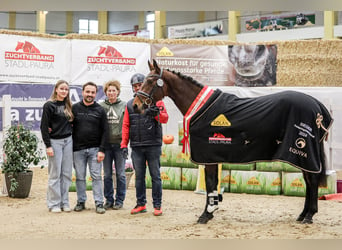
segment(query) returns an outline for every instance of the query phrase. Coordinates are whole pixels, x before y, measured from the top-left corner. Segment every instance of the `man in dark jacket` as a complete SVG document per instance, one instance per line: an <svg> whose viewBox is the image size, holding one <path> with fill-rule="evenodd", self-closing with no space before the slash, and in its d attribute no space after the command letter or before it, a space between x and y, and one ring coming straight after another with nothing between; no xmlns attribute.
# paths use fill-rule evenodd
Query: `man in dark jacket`
<svg viewBox="0 0 342 250"><path fill-rule="evenodd" d="M73 136L74 166L76 173L77 204L74 209L74 211L81 211L85 209L85 203L87 198L86 191L86 175L87 165L89 166L89 170L92 180L92 189L97 213L102 214L106 212L103 206L103 192L102 169L102 162L105 156L105 149L107 142L108 134L108 127L107 116L104 109L99 104L94 101L97 93L97 85L92 82L88 82L82 86L83 88L82 92L83 100L73 105L72 110L74 115L73 128Z"/></svg>
<svg viewBox="0 0 342 250"><path fill-rule="evenodd" d="M167 123L168 119L168 115L166 111L164 103L162 101L158 101L155 106L148 108L144 114L135 113L132 106L133 98L127 104L125 111L123 122L121 147L124 155L127 159L128 150L127 148L129 141L132 151L131 156L136 177L135 181L137 205L131 210L131 214L146 212L146 185L145 181L146 169L146 163L147 163L152 180L152 195L154 211L153 213L157 216L162 215L162 210L161 206L162 202L162 184L160 174L160 160L162 141L162 128L161 123ZM136 93L140 88L144 80L144 75L138 73L132 76L131 81L133 92Z"/></svg>

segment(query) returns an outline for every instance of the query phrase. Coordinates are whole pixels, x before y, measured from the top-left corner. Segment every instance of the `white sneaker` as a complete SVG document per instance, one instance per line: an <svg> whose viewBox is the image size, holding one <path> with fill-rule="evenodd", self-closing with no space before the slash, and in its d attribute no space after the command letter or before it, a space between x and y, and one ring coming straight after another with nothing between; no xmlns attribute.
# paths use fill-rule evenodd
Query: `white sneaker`
<svg viewBox="0 0 342 250"><path fill-rule="evenodd" d="M71 208L67 206L66 206L62 208L62 211L67 212L71 212Z"/></svg>
<svg viewBox="0 0 342 250"><path fill-rule="evenodd" d="M61 208L57 207L55 207L51 209L50 208L50 212L55 213L60 213L61 212Z"/></svg>

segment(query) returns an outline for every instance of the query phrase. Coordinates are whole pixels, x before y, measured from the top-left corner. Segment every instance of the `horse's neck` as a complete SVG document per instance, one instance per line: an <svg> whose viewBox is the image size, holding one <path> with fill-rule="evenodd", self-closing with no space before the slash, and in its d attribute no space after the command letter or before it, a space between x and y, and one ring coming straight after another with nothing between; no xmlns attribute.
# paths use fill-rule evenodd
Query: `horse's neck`
<svg viewBox="0 0 342 250"><path fill-rule="evenodd" d="M170 81L171 85L173 85L168 88L168 95L173 101L178 108L184 116L195 99L203 87L196 85L190 81L177 78Z"/></svg>

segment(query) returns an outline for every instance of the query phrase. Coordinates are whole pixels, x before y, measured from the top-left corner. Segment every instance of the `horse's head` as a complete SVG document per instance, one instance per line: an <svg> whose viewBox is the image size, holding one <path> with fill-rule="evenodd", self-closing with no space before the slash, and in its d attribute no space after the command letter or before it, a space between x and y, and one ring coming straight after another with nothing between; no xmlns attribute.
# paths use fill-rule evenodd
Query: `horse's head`
<svg viewBox="0 0 342 250"><path fill-rule="evenodd" d="M158 66L156 61L153 59L153 66L149 60L148 63L150 69L150 73L146 76L144 81L139 91L135 92L135 97L133 101L133 105L135 112L140 113L144 113L144 110L152 105L155 105L157 101L161 100L165 96L164 89L165 86L163 78L163 69Z"/></svg>

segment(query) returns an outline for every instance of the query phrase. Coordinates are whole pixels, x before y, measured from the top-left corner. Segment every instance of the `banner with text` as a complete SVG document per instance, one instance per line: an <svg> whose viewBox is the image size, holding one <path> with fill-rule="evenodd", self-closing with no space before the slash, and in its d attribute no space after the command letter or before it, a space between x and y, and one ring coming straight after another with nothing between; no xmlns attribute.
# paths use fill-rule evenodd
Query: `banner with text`
<svg viewBox="0 0 342 250"><path fill-rule="evenodd" d="M148 67L147 62L150 57L150 45L146 43L126 42L118 42L95 40L72 40L72 65L71 69L72 75L72 84L81 85L89 81L91 81L99 85L101 85L109 80L119 80L122 85L129 85L131 76L136 73L148 74Z"/></svg>
<svg viewBox="0 0 342 250"><path fill-rule="evenodd" d="M215 21L199 23L192 24L180 25L172 26L168 27L168 38L171 39L188 38L195 37L199 37L212 36L222 34L223 28L223 21L221 20L219 21Z"/></svg>
<svg viewBox="0 0 342 250"><path fill-rule="evenodd" d="M21 123L26 125L34 130L39 130L42 113L42 108L44 104L50 97L53 90L54 85L50 84L43 84L35 83L29 84L7 83L0 83L0 102L2 102L3 95L11 95L11 101L20 103L36 101L34 102L41 102L41 107L11 107L11 124ZM82 86L71 85L69 90L72 103L79 102L82 98ZM96 100L98 101L106 98L102 90L102 86L99 86L98 95L97 93ZM0 109L0 131L2 131L3 121L2 109Z"/></svg>
<svg viewBox="0 0 342 250"><path fill-rule="evenodd" d="M228 76L232 68L232 66L228 59L228 46L213 46L182 44L151 44L151 58L156 59L160 67L162 67L190 76L202 84L214 86L232 85L234 84L228 82Z"/></svg>
<svg viewBox="0 0 342 250"><path fill-rule="evenodd" d="M71 57L70 41L65 39L56 39L27 36L10 35L0 34L0 69L0 81L7 81L32 82L54 83L59 79L70 81Z"/></svg>

